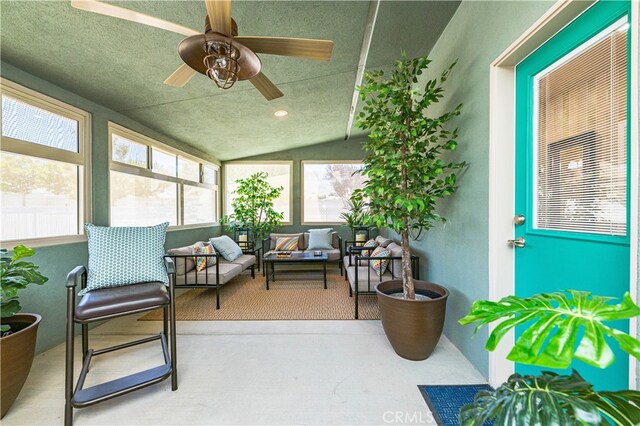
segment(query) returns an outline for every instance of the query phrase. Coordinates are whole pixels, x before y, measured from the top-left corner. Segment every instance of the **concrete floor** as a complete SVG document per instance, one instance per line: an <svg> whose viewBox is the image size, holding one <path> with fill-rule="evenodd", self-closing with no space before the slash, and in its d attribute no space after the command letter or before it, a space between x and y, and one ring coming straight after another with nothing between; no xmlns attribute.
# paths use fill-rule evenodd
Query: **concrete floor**
<svg viewBox="0 0 640 426"><path fill-rule="evenodd" d="M420 384L460 384L485 382L484 378L444 336L431 357L423 362L407 361L397 356L389 345L379 321L181 321L177 324L179 389L172 393L169 380L91 407L75 410L75 425L211 425L216 424L251 425L275 425L312 424L337 425L435 424L417 387ZM64 394L64 344L36 356L30 376L14 405L2 421L2 425L60 425L63 420ZM86 386L162 363L159 343L156 342L95 358ZM162 323L153 321L137 321L131 317L111 321L91 331L93 348L122 342L135 336L156 333ZM76 373L81 360L78 355Z"/></svg>

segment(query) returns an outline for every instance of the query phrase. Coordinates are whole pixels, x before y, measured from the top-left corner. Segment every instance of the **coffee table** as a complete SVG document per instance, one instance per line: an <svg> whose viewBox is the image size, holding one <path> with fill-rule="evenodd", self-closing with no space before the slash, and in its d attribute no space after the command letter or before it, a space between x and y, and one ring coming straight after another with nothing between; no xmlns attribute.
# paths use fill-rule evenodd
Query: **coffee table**
<svg viewBox="0 0 640 426"><path fill-rule="evenodd" d="M294 252L288 257L279 257L274 253L263 256L264 267L266 279L266 289L269 290L270 279L275 282L275 264L289 264L312 263L322 263L322 268L324 283L324 289L327 289L326 266L328 256L325 252L321 255L317 256L312 253L298 252Z"/></svg>

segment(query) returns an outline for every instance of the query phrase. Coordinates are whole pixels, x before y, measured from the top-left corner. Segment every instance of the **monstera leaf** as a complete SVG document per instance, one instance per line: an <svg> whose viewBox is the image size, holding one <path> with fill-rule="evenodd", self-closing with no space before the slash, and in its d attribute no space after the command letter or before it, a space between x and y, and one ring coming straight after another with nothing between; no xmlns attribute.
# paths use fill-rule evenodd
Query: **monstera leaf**
<svg viewBox="0 0 640 426"><path fill-rule="evenodd" d="M614 424L627 426L636 425L640 422L640 391L594 392L592 385L584 380L574 369L571 375L559 375L544 370L541 375L535 376L514 374L505 383L495 390L491 391L484 390L477 393L473 403L463 406L460 412L460 424L464 426L481 426L491 418L496 426L503 426L592 425L597 426L609 424L602 414L606 415Z"/></svg>
<svg viewBox="0 0 640 426"><path fill-rule="evenodd" d="M568 368L574 357L586 363L599 368L605 368L613 362L614 354L604 336L614 339L623 351L640 359L640 342L628 334L604 324L605 321L624 320L640 315L640 308L631 299L629 292L625 294L621 303L615 305L606 303L613 299L585 292L569 290L565 293L540 294L527 298L509 296L495 302L481 300L474 302L470 313L458 321L463 325L477 322L476 331L481 327L492 322L502 320L491 333L486 344L486 350L493 351L506 333L518 325L525 325L526 329L517 339L514 346L507 357L511 361L551 368Z"/></svg>

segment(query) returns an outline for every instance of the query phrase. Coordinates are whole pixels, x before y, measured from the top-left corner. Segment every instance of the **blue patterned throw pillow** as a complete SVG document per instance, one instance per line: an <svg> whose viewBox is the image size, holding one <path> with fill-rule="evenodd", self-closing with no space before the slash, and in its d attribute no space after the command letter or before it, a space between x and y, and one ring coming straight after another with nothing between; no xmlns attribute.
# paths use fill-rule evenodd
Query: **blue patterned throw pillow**
<svg viewBox="0 0 640 426"><path fill-rule="evenodd" d="M87 287L78 294L83 295L90 291L105 288L109 288L152 281L161 282L168 286L168 278L163 259L166 232L169 222L154 226L146 227L103 227L86 223L85 228L88 238L88 249L89 257L88 264Z"/></svg>
<svg viewBox="0 0 640 426"><path fill-rule="evenodd" d="M220 253L225 260L230 261L235 260L243 255L242 249L240 248L238 244L229 237L225 235L218 237L210 238L209 242L212 244L216 251Z"/></svg>

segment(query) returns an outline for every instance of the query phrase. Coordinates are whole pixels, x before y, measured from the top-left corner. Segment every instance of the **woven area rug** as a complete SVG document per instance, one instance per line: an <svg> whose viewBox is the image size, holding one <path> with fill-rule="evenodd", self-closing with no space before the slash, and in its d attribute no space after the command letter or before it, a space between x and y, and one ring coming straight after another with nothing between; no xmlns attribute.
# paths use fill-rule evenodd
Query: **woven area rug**
<svg viewBox="0 0 640 426"><path fill-rule="evenodd" d="M220 310L215 310L215 289L192 289L176 298L176 320L339 320L354 319L354 298L348 295L348 284L343 277L336 273L327 273L327 289L323 289L323 281L315 276L299 272L294 275L279 275L277 281L270 284L270 290L266 290L264 277L256 270L256 279L251 279L250 275L240 275L220 288ZM359 319L379 319L379 312L375 295L359 296ZM160 309L144 316L139 320L162 320L162 314Z"/></svg>
<svg viewBox="0 0 640 426"><path fill-rule="evenodd" d="M480 390L488 390L493 389L487 384L479 384L475 385L419 385L418 387L433 415L436 424L440 426L455 426L459 425L459 413L462 406L473 401L475 394ZM491 422L485 422L485 426L490 426Z"/></svg>

